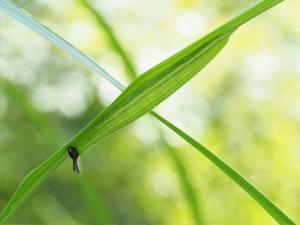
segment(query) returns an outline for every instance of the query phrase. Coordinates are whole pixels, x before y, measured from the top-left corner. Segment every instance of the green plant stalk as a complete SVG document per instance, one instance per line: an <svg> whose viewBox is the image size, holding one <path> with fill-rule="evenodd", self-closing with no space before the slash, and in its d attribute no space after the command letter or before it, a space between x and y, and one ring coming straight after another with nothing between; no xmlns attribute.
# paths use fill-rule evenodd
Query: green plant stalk
<svg viewBox="0 0 300 225"><path fill-rule="evenodd" d="M279 224L286 225L297 225L289 218L278 208L251 184L239 174L223 161L202 145L187 134L171 123L156 113L152 111L152 115L162 122L166 126L172 130L176 133L183 139L193 146L195 148L216 166L229 177L238 185L245 191L263 207Z"/></svg>
<svg viewBox="0 0 300 225"><path fill-rule="evenodd" d="M92 15L95 19L98 25L101 26L108 38L107 38L111 45L121 58L128 75L129 75L130 80L132 80L136 78L137 74L132 62L128 56L128 55L122 46L116 35L114 34L113 30L105 19L102 14L101 14L86 0L79 0L79 1Z"/></svg>
<svg viewBox="0 0 300 225"><path fill-rule="evenodd" d="M201 209L199 205L198 198L198 196L193 187L189 179L189 177L186 170L184 165L180 159L174 148L167 142L162 134L161 142L162 142L164 148L165 148L173 163L176 171L179 178L180 184L183 190L186 199L189 204L192 216L193 216L195 224L203 224L203 214L201 213Z"/></svg>
<svg viewBox="0 0 300 225"><path fill-rule="evenodd" d="M105 203L102 199L98 197L97 190L96 192L97 189L91 180L91 177L84 175L86 176L78 176L75 178L79 187L80 187L82 194L84 198L88 208L86 211L94 218L95 222L95 224L116 224L113 219L112 216L107 209Z"/></svg>
<svg viewBox="0 0 300 225"><path fill-rule="evenodd" d="M196 193L191 184L188 178L187 171L186 173L185 167L179 158L177 154L175 149L171 146L169 144L165 139L161 131L157 125L158 132L161 133L161 143L166 150L168 155L171 159L173 163L179 179L184 195L189 206L191 210L191 213L195 222L195 224L199 225L203 224L203 215L200 215L200 208L198 202ZM112 47L119 55L122 60L127 72L128 78L130 80L134 80L137 76L135 68L133 64L129 59L129 58L121 44L110 25L105 19L102 14L98 11L86 0L78 0L87 10L94 18L97 23L104 31L107 36L107 38L110 42Z"/></svg>
<svg viewBox="0 0 300 225"><path fill-rule="evenodd" d="M39 113L37 113L37 111L33 106L30 100L30 99L27 98L25 90L19 86L18 87L3 77L2 78L0 73L0 90L2 89L3 91L9 95L12 99L16 99L17 102L20 107L26 115L39 130L40 135L47 138L45 139L54 147L58 147L56 146L63 142L62 141L59 137L58 135L54 135L56 129L55 124L51 123L48 122L48 118L46 118ZM42 122L43 126L39 126ZM52 145L57 145L55 146Z"/></svg>

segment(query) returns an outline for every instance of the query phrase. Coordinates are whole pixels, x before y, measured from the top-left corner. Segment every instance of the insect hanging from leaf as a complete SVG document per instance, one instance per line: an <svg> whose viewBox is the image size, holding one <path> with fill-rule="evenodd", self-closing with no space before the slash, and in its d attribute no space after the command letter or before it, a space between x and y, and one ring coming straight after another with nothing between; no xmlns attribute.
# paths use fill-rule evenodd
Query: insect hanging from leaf
<svg viewBox="0 0 300 225"><path fill-rule="evenodd" d="M78 175L79 173L79 163L78 165L79 154L76 148L71 146L71 147L68 148L68 153L73 162L73 171L77 173Z"/></svg>

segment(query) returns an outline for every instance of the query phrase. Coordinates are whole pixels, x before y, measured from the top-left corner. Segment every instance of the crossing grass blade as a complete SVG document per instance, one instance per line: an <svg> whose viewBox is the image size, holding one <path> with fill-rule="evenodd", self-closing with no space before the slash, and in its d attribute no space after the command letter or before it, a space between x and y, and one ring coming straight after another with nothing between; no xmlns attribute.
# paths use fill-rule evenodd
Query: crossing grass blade
<svg viewBox="0 0 300 225"><path fill-rule="evenodd" d="M92 146L114 132L138 118L150 110L166 98L183 85L203 68L226 44L231 33L241 25L268 9L282 1L283 0L266 0L259 3L234 19L230 21L201 39L143 74L138 78L101 114L69 142L32 171L25 177L15 193L6 206L0 215L0 224L3 224L29 196L50 174L59 165L67 158L67 150L70 145L77 147L80 153L86 152ZM81 52L20 9L9 0L1 0L0 5L0 9L4 12L25 24L65 50L86 65L107 79L120 89L125 89L122 85ZM277 208L266 198L265 199L269 204L267 208L263 203L260 203L267 211L271 215L281 224L294 224ZM257 199L261 197L255 192L248 190L253 198ZM282 222L282 217L286 217L286 222ZM187 137L188 142L194 145ZM237 180L237 182L242 182L242 180Z"/></svg>
<svg viewBox="0 0 300 225"><path fill-rule="evenodd" d="M171 123L156 113L152 111L152 115L162 122L165 125L176 133L195 148L216 166L229 177L255 200L276 220L279 224L286 225L297 225L267 198L259 191L249 182L233 169L209 150L195 140L187 134Z"/></svg>
<svg viewBox="0 0 300 225"><path fill-rule="evenodd" d="M120 90L124 90L124 86L94 62L86 55L80 51L74 46L52 31L49 28L42 24L36 19L28 13L9 0L0 0L0 10L23 24L36 32L42 36L47 39L58 47L64 50L89 68L94 71L98 74L106 79Z"/></svg>

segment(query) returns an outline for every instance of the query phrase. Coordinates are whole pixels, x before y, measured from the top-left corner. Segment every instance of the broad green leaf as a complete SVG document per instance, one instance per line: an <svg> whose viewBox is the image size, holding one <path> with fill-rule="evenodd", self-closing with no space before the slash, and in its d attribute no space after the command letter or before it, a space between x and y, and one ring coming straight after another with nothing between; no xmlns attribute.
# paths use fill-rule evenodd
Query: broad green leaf
<svg viewBox="0 0 300 225"><path fill-rule="evenodd" d="M297 225L288 217L268 199L251 184L238 173L223 161L202 145L192 138L187 134L171 123L156 113L152 111L152 115L162 122L162 123L175 132L182 138L189 143L194 147L209 160L223 172L229 177L244 190L264 208L279 224L286 225Z"/></svg>
<svg viewBox="0 0 300 225"><path fill-rule="evenodd" d="M109 135L140 117L149 111L169 96L188 81L204 67L208 62L214 58L217 54L226 44L230 34L226 34L218 38L199 48L196 46L182 50L181 54L177 54L167 60L167 63L162 63L151 69L140 76L126 88L124 92L103 112L85 128L81 130L77 136L70 143L71 145L76 147L80 153L83 153L96 143Z"/></svg>
<svg viewBox="0 0 300 225"><path fill-rule="evenodd" d="M50 173L68 157L67 150L70 146L76 147L81 154L98 142L124 126L135 120L150 110L161 102L185 83L201 70L210 60L214 58L219 51L224 47L228 40L230 32L204 45L197 46L196 43L180 52L169 59L167 63L163 63L158 65L140 76L105 110L93 121L76 135L73 139L27 175L23 180L18 188L0 215L0 224L3 224L16 209L19 206L27 199L50 174Z"/></svg>
<svg viewBox="0 0 300 225"><path fill-rule="evenodd" d="M165 149L168 156L172 162L174 166L175 172L178 177L180 186L186 199L187 204L190 208L190 213L194 222L194 224L199 225L203 224L203 219L204 215L200 213L201 209L196 191L193 186L188 176L184 163L180 160L178 155L176 149L171 146L164 137L162 130L157 126L157 130L156 132L160 133L161 141L161 145L163 149ZM137 74L134 66L121 43L117 37L113 29L109 24L109 23L99 11L93 7L89 0L78 0L87 10L94 19L100 29L104 31L111 46L114 51L119 55L122 60L127 73L128 78L130 81L136 78ZM156 117L151 117L154 119Z"/></svg>

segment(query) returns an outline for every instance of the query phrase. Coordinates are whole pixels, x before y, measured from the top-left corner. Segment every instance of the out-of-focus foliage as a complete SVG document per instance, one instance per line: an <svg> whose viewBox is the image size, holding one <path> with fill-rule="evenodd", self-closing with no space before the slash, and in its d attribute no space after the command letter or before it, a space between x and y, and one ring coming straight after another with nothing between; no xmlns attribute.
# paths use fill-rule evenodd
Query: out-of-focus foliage
<svg viewBox="0 0 300 225"><path fill-rule="evenodd" d="M225 51L199 76L157 108L165 116L182 127L232 165L260 189L296 222L300 222L300 169L299 165L300 127L300 31L298 27L300 1L286 1L239 30L239 38L233 38ZM1 32L0 115L0 208L5 204L24 175L82 128L119 94L116 89L43 39L15 21L0 14ZM152 121L145 117L96 146L97 150L81 158L82 176L76 177L71 172L71 164L64 164L54 174L12 219L12 223L55 224L192 224L192 217L180 187L177 175ZM236 4L236 1L197 1L193 0L133 1L111 1L105 0L92 2L103 14L112 26L141 73L231 17L235 13L254 2ZM169 142L176 147L181 160L187 165L188 176L201 198L201 210L205 224L274 224L273 220L260 207L206 160L170 132L165 131ZM89 55L120 80L125 80L125 72L120 59L111 48L103 33L82 5L71 0L41 1L18 1L17 3Z"/></svg>

